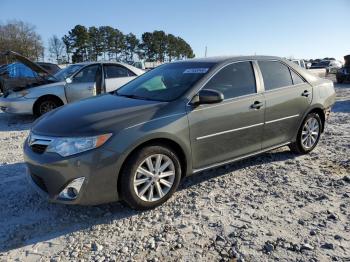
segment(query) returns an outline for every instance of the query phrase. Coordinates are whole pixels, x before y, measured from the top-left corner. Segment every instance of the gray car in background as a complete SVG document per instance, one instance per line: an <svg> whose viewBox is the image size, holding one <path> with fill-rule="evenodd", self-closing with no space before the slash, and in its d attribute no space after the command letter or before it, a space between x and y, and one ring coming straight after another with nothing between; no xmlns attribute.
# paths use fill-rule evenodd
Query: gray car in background
<svg viewBox="0 0 350 262"><path fill-rule="evenodd" d="M31 114L40 116L60 106L85 98L98 95L104 93L114 91L126 83L145 72L142 70L127 64L115 62L85 62L71 65L51 76L46 77L46 84L35 86L31 85L5 93L0 99L0 107L2 111L15 114Z"/></svg>
<svg viewBox="0 0 350 262"><path fill-rule="evenodd" d="M28 178L35 188L51 201L70 204L97 204L122 200L134 209L148 209L162 204L174 193L181 179L185 176L265 152L269 150L288 145L294 153L304 154L313 150L317 144L324 129L326 119L335 100L335 91L331 81L315 77L302 68L289 61L276 57L254 56L250 57L231 57L196 59L166 64L146 73L125 85L114 93L83 100L52 111L40 118L33 126L24 146L24 155L28 170Z"/></svg>

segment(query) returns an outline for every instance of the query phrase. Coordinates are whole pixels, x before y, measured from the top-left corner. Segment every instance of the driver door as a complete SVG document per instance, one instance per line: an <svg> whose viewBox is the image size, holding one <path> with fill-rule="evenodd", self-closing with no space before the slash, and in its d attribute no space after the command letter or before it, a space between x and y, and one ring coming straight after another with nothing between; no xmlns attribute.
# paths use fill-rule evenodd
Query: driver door
<svg viewBox="0 0 350 262"><path fill-rule="evenodd" d="M98 63L93 65L87 66L82 69L72 78L72 82L66 84L65 89L66 97L68 102L71 102L96 95L96 84L101 78L101 67Z"/></svg>
<svg viewBox="0 0 350 262"><path fill-rule="evenodd" d="M262 94L257 92L257 85L252 63L248 61L232 63L226 66L213 76L203 89L211 89L221 92L224 96L224 101L217 104L206 104L195 107L189 107L188 117L190 128L190 135L192 151L193 168L200 169L256 152L261 150L264 119L265 100Z"/></svg>

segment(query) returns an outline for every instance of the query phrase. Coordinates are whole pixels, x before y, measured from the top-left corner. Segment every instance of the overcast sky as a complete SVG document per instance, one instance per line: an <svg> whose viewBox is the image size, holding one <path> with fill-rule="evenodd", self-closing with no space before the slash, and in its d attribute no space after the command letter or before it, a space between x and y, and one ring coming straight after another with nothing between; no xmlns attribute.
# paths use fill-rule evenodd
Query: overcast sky
<svg viewBox="0 0 350 262"><path fill-rule="evenodd" d="M0 22L4 23L13 19L20 20L33 24L47 46L48 38L55 34L61 37L77 24L92 26L108 25L119 29L124 33L132 32L140 37L144 31L162 30L182 37L191 45L197 57L204 56L205 46L208 46L208 56L225 55L247 55L252 54L273 55L300 58L313 58L334 57L341 60L345 54L350 54L349 16L350 12L350 0L309 0L291 0L287 1L269 0L222 0L218 1L210 0L178 0L170 1L166 0L118 1L58 0L54 1L42 0L29 1L25 0L0 0Z"/></svg>

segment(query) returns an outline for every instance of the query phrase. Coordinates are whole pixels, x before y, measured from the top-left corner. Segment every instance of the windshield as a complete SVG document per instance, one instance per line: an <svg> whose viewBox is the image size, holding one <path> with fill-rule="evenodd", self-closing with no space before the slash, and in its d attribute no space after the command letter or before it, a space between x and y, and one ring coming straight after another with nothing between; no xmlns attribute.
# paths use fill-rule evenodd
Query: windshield
<svg viewBox="0 0 350 262"><path fill-rule="evenodd" d="M63 69L54 75L55 78L60 81L64 81L67 78L71 76L81 68L85 65L75 64L75 65L71 65Z"/></svg>
<svg viewBox="0 0 350 262"><path fill-rule="evenodd" d="M176 99L179 97L203 77L212 67L215 63L197 62L178 62L163 65L148 72L142 75L136 79L128 83L119 89L115 94L122 96L126 96L138 99L154 100L159 101L171 101Z"/></svg>

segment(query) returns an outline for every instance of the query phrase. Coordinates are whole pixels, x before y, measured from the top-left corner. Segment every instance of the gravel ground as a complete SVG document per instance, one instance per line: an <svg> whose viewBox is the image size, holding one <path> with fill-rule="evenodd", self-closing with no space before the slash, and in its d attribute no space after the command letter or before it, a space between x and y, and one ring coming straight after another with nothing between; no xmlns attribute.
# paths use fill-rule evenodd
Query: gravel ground
<svg viewBox="0 0 350 262"><path fill-rule="evenodd" d="M135 212L117 203L95 207L66 206L48 203L29 188L25 180L25 168L22 158L22 144L34 119L30 117L11 116L0 112L0 261L180 261L269 261L273 260L288 261L350 261L350 159L350 84L337 85L337 102L318 147L309 155L295 156L285 147L253 158L228 165L185 179L181 187L167 203L149 212Z"/></svg>

